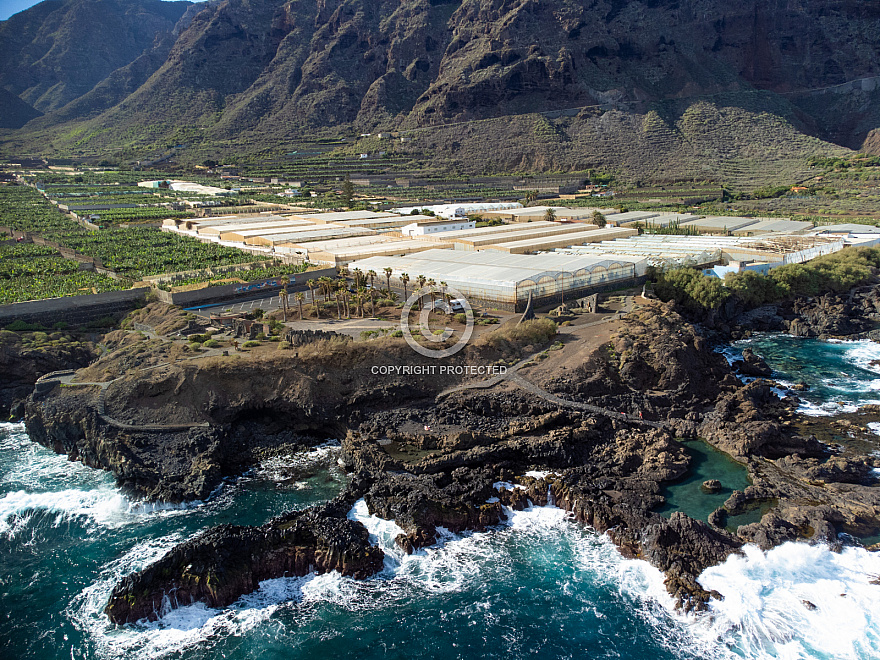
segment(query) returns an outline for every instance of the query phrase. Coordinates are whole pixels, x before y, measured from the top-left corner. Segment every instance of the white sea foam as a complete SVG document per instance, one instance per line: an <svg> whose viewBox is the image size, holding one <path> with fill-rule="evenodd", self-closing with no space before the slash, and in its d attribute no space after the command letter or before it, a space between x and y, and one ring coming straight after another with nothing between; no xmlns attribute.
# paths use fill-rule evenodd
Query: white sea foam
<svg viewBox="0 0 880 660"><path fill-rule="evenodd" d="M712 639L748 658L813 658L862 659L880 657L880 586L871 583L880 573L880 556L860 548L847 548L836 554L826 547L795 543L787 543L765 553L754 546L745 546L743 556L732 556L722 565L707 569L698 579L705 588L716 590L724 596L724 601L712 601L711 617L699 617L693 629L705 639Z"/></svg>
<svg viewBox="0 0 880 660"><path fill-rule="evenodd" d="M295 475L309 470L332 465L335 469L335 459L341 450L341 444L336 440L329 440L310 449L290 454L275 456L264 459L256 469L255 473L264 478L279 481L288 479L291 475Z"/></svg>
<svg viewBox="0 0 880 660"><path fill-rule="evenodd" d="M406 556L403 550L396 544L395 540L398 535L405 534L405 531L392 520L385 520L369 513L368 505L362 497L354 505L348 515L349 519L361 522L367 529L370 534L369 538L371 543L380 547L386 555L385 564L386 570L392 570Z"/></svg>
<svg viewBox="0 0 880 660"><path fill-rule="evenodd" d="M704 587L720 591L726 599L713 603L709 614L681 615L664 587L662 573L643 561L624 559L606 536L599 536L573 523L569 514L553 507L534 507L522 512L508 511L509 522L495 531L462 535L445 533L442 543L409 556L397 556L394 565L375 579L359 582L334 573L261 582L259 590L221 612L196 603L168 612L159 621L116 630L96 613L106 600L113 578L87 588L80 600L77 619L89 629L102 658L124 654L155 658L177 655L194 646L206 652L220 638L240 635L274 618L279 610L289 611L290 603L301 603L296 619L317 618L328 604L353 613L464 591L475 593L474 608L492 608L492 603L479 601L488 566L505 566L514 577L518 560L512 560L506 543L524 548L539 561L557 561L551 546L563 539L575 572L556 587L567 596L583 588L583 581L610 587L631 603L634 619L654 630L656 638L677 656L715 658L823 658L876 658L880 652L880 588L870 582L880 571L880 557L852 547L837 555L822 547L790 543L765 553L748 546L744 557L731 557L724 565L706 570L700 578ZM370 515L363 499L354 506L349 516L364 523L383 548L394 551L393 538L402 531L395 523ZM174 542L167 538L161 543L136 547L106 573L118 575L136 569L155 559ZM601 605L583 601L585 611L601 620ZM816 604L816 610L808 609L803 600Z"/></svg>
<svg viewBox="0 0 880 660"><path fill-rule="evenodd" d="M496 490L501 490L502 488L507 490L520 489L525 489L525 486L518 484L514 484L510 482L499 481L493 483L493 488Z"/></svg>
<svg viewBox="0 0 880 660"><path fill-rule="evenodd" d="M853 346L847 350L844 355L844 359L851 364L865 370L880 374L880 366L871 363L880 359L880 344L869 340L861 340L852 342L841 342Z"/></svg>
<svg viewBox="0 0 880 660"><path fill-rule="evenodd" d="M84 491L71 489L56 492L34 493L19 491L8 493L0 498L0 534L13 537L27 525L34 511L45 511L57 514L54 525L58 526L77 517L84 517L100 524L109 524L116 520L128 510L128 502L116 491Z"/></svg>
<svg viewBox="0 0 880 660"><path fill-rule="evenodd" d="M546 477L553 472L548 471L530 470L525 473L525 476L534 478L538 479L542 479L546 478Z"/></svg>
<svg viewBox="0 0 880 660"><path fill-rule="evenodd" d="M880 422L869 422L866 426L871 432L877 435L880 435Z"/></svg>

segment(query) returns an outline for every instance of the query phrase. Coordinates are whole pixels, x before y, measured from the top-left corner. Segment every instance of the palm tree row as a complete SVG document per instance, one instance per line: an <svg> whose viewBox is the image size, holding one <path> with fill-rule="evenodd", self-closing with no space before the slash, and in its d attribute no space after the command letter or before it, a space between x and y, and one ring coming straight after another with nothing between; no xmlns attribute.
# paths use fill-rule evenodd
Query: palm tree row
<svg viewBox="0 0 880 660"><path fill-rule="evenodd" d="M364 317L366 311L366 300L370 301L370 314L375 317L376 307L376 290L373 284L377 275L374 271L370 271L365 275L356 268L353 272L355 279L354 291L350 291L345 277L334 278L322 277L317 280L311 279L307 280L306 285L310 291L310 297L317 320L321 318L319 301L318 297L322 296L324 305L331 301L336 303L337 319L351 318L351 302L354 298L356 316ZM301 292L295 297L299 303L300 319L304 318L302 302L305 295ZM390 289L379 292L383 298L393 300L396 296ZM368 279L371 286L365 286Z"/></svg>

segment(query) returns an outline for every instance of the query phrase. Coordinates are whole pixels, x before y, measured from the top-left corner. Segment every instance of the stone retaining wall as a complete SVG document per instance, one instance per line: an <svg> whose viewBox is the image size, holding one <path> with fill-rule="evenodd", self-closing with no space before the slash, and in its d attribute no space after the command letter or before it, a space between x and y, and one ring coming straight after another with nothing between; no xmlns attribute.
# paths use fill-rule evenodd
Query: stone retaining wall
<svg viewBox="0 0 880 660"><path fill-rule="evenodd" d="M6 325L17 319L32 323L40 323L50 326L57 322L61 321L73 324L82 323L106 316L129 311L145 301L150 288L140 288L120 291L57 298L0 305L0 325Z"/></svg>
<svg viewBox="0 0 880 660"><path fill-rule="evenodd" d="M155 291L160 301L170 304L186 307L193 307L201 304L220 303L231 301L241 298L253 297L259 294L273 292L277 295L283 288L283 280L289 277L288 291L292 292L306 289L306 282L310 279L317 279L324 276L336 277L336 268L318 270L258 280L247 283L236 283L210 287L189 291L172 293L160 290Z"/></svg>

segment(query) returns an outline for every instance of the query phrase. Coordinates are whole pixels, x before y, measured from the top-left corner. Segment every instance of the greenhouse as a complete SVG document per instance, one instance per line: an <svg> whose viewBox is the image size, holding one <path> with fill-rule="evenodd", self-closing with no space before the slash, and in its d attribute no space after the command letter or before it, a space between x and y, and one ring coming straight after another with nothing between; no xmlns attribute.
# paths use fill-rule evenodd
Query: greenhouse
<svg viewBox="0 0 880 660"><path fill-rule="evenodd" d="M283 233L319 230L317 229L325 230L329 225L316 225L307 221L289 221L281 224L270 225L265 227L249 228L236 230L232 228L222 228L218 238L223 241L234 242L245 242L247 239L258 236L266 236ZM198 236L203 237L202 229ZM216 239L217 235L207 237Z"/></svg>
<svg viewBox="0 0 880 660"><path fill-rule="evenodd" d="M766 219L731 232L737 236L755 236L773 233L798 234L803 234L814 227L813 222L787 220L785 219Z"/></svg>
<svg viewBox="0 0 880 660"><path fill-rule="evenodd" d="M724 234L738 230L757 223L761 219L755 218L738 217L728 216L710 216L686 222L681 224L681 228L692 228L702 233L719 234Z"/></svg>
<svg viewBox="0 0 880 660"><path fill-rule="evenodd" d="M358 220L365 220L383 218L400 218L398 214L393 213L362 210L355 211L312 213L307 214L299 213L292 216L299 219L309 220L315 223L320 224Z"/></svg>
<svg viewBox="0 0 880 660"><path fill-rule="evenodd" d="M314 252L309 249L308 254L308 261L325 264L341 265L375 256L402 256L423 251L447 247L451 247L451 244L444 244L431 241L408 239L391 239L383 242ZM307 248L307 244L301 248Z"/></svg>
<svg viewBox="0 0 880 660"><path fill-rule="evenodd" d="M638 224L644 227L648 230L652 229L669 227L670 225L688 222L698 219L700 217L692 214L660 214L648 218L634 219L629 219L619 223L617 217L613 218L614 224L621 226L632 227Z"/></svg>
<svg viewBox="0 0 880 660"><path fill-rule="evenodd" d="M300 231L295 231L276 233L266 233L246 238L244 242L247 245L256 245L271 246L287 244L295 244L308 241L351 236L367 235L373 233L369 230L324 225L316 229L307 229Z"/></svg>
<svg viewBox="0 0 880 660"><path fill-rule="evenodd" d="M628 228L608 227L601 229L591 225L569 225L582 230L567 233L560 232L555 235L526 237L512 242L507 241L486 246L481 249L497 250L517 254L525 254L585 243L597 242L636 235L638 230ZM582 231L592 226L593 230Z"/></svg>
<svg viewBox="0 0 880 660"><path fill-rule="evenodd" d="M573 223L568 224L550 223L548 226L533 228L522 225L513 225L519 228L519 231L510 231L490 232L482 235L457 238L443 237L443 240L448 240L455 243L455 249L464 250L477 250L486 246L530 239L535 239L566 234L582 233L592 230L598 230L597 226L589 224Z"/></svg>
<svg viewBox="0 0 880 660"><path fill-rule="evenodd" d="M262 230L274 228L282 226L300 226L309 225L314 226L313 223L301 220L295 220L279 216L276 216L270 219L257 221L205 226L197 228L197 234L204 237L219 236L226 233L241 231Z"/></svg>
<svg viewBox="0 0 880 660"><path fill-rule="evenodd" d="M391 217L376 218L342 221L336 221L336 224L341 226L367 228L370 229L397 229L414 222L436 219L429 216L395 216Z"/></svg>
<svg viewBox="0 0 880 660"><path fill-rule="evenodd" d="M568 255L553 253L542 255L517 255L488 251L472 252L436 249L404 256L377 256L351 262L349 268L382 273L386 267L392 269L392 279L401 287L400 276L405 273L411 278L407 288L412 291L419 276L445 283L465 296L472 302L510 311L523 311L531 294L538 305L555 303L599 291L611 286L620 286L632 282L645 273L645 261L641 258L623 255Z"/></svg>
<svg viewBox="0 0 880 660"><path fill-rule="evenodd" d="M732 261L755 261L777 263L801 263L815 257L842 249L844 242L838 239L795 235L772 235L761 237L692 236L669 235L644 235L623 239L570 247L556 251L563 254L582 255L625 254L645 258L649 265L664 268L683 266L700 267Z"/></svg>

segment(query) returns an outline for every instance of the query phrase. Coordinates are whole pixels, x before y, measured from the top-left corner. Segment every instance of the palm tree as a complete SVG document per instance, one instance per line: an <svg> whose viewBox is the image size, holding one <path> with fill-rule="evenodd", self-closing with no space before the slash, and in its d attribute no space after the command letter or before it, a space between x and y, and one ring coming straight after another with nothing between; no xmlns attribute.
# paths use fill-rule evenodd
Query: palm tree
<svg viewBox="0 0 880 660"><path fill-rule="evenodd" d="M375 289L371 287L368 291L370 299L371 305L371 316L375 318L375 302L374 298L375 294Z"/></svg>
<svg viewBox="0 0 880 660"><path fill-rule="evenodd" d="M364 317L364 312L363 303L365 295L366 289L363 287L359 287L356 292L357 310L358 315L362 318Z"/></svg>
<svg viewBox="0 0 880 660"><path fill-rule="evenodd" d="M344 280L338 279L332 283L332 287L334 291L334 297L336 301L337 305L337 314L339 319L341 320L344 306L342 302L342 293L344 286Z"/></svg>
<svg viewBox="0 0 880 660"><path fill-rule="evenodd" d="M419 289L421 289L425 286L427 279L424 275L419 275L416 279ZM419 310L422 311L423 307L423 300L420 294L419 301Z"/></svg>
<svg viewBox="0 0 880 660"><path fill-rule="evenodd" d="M382 270L386 278L387 287L390 294L391 288L390 281L393 270L391 267L386 267Z"/></svg>
<svg viewBox="0 0 880 660"><path fill-rule="evenodd" d="M449 303L452 298L452 294L449 293L447 289L448 284L444 281L440 281L440 285L442 288L442 296L445 302Z"/></svg>
<svg viewBox="0 0 880 660"><path fill-rule="evenodd" d="M551 207L546 210L542 220L549 222L556 222L556 210Z"/></svg>
<svg viewBox="0 0 880 660"><path fill-rule="evenodd" d="M320 315L317 303L315 296L315 288L317 284L314 279L308 279L306 284L310 291L310 296L313 304L315 308L316 318L320 320Z"/></svg>
<svg viewBox="0 0 880 660"><path fill-rule="evenodd" d="M361 269L356 268L351 272L353 272L355 280L355 289L356 289L360 288L360 284L362 273Z"/></svg>
<svg viewBox="0 0 880 660"><path fill-rule="evenodd" d="M410 280L409 274L405 273L401 273L400 280L403 285L404 291L404 302L408 298L407 285Z"/></svg>
<svg viewBox="0 0 880 660"><path fill-rule="evenodd" d="M351 312L350 308L351 296L350 292L346 286L342 291L345 308L346 318L349 319L351 318Z"/></svg>
<svg viewBox="0 0 880 660"><path fill-rule="evenodd" d="M318 279L321 284L322 292L323 293L325 302L329 300L331 288L332 279L328 276L324 276Z"/></svg>
<svg viewBox="0 0 880 660"><path fill-rule="evenodd" d="M377 274L374 270L370 269L366 275L368 279L369 277L370 288L373 288L374 284L374 280L377 276Z"/></svg>
<svg viewBox="0 0 880 660"><path fill-rule="evenodd" d="M283 321L287 323L288 317L288 311L287 307L288 297L288 291L286 285L279 294L280 302L282 307L283 315Z"/></svg>
<svg viewBox="0 0 880 660"><path fill-rule="evenodd" d="M302 292L296 292L295 297L298 303L299 309L299 315L301 322L303 319L303 301L306 295Z"/></svg>

